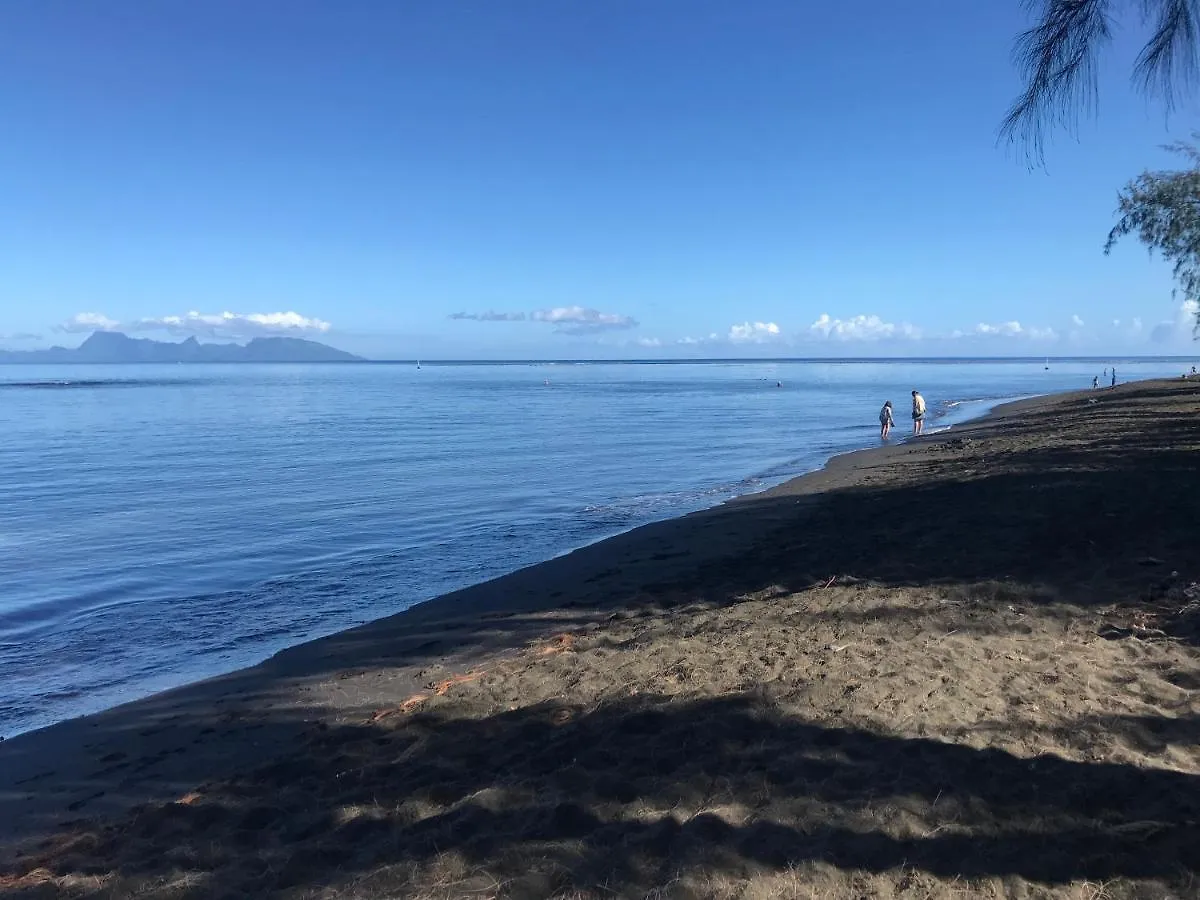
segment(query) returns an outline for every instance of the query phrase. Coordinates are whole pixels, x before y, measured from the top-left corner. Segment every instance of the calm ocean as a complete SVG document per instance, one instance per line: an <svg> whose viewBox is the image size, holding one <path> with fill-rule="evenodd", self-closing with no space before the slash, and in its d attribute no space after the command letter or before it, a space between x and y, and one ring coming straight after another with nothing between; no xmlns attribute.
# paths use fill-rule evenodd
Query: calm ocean
<svg viewBox="0 0 1200 900"><path fill-rule="evenodd" d="M255 662L286 646L391 613L641 524L705 507L817 468L834 453L877 444L877 411L887 398L897 407L898 435L906 434L909 390L921 388L939 427L976 415L1003 399L1087 386L1107 362L1029 362L791 362L769 363L252 366L0 367L0 737L14 734ZM1181 373L1183 362L1117 362L1121 380Z"/></svg>

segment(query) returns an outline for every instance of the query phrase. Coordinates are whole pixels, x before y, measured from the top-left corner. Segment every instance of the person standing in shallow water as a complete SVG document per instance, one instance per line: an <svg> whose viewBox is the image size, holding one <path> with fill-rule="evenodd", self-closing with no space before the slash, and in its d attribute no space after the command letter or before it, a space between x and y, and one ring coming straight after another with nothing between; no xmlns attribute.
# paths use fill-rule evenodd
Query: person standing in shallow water
<svg viewBox="0 0 1200 900"><path fill-rule="evenodd" d="M880 415L881 432L880 433L881 439L886 440L894 423L892 404L890 400L885 402L881 410Z"/></svg>
<svg viewBox="0 0 1200 900"><path fill-rule="evenodd" d="M1111 387L1115 387L1116 383L1117 383L1116 378L1117 378L1116 373L1115 366L1112 371L1111 382Z"/></svg>
<svg viewBox="0 0 1200 900"><path fill-rule="evenodd" d="M920 435L923 430L923 422L926 411L926 405L923 397L918 391L912 390L912 408L913 430L913 435Z"/></svg>

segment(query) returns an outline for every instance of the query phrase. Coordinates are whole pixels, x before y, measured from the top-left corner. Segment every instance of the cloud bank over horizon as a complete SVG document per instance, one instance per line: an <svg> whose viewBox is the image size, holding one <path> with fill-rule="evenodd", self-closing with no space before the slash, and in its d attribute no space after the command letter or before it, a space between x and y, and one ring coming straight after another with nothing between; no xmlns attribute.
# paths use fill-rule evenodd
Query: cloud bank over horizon
<svg viewBox="0 0 1200 900"><path fill-rule="evenodd" d="M1140 352L1147 355L1168 352L1185 354L1192 345L1199 303L1187 300L1177 305L1172 316L1147 329L1140 316L1091 326L1077 313L1059 326L1029 324L1013 319L985 322L948 330L929 329L906 321L892 322L877 314L863 313L840 318L823 312L806 327L787 328L773 321L748 321L730 326L727 332L712 332L702 337L686 336L669 342L655 337L626 342L628 346L689 348L709 354L772 347L778 355L824 355L835 348L839 354L851 353L856 350L867 355L951 355L969 353L1005 355L1080 354L1112 352L1123 345L1117 352Z"/></svg>
<svg viewBox="0 0 1200 900"><path fill-rule="evenodd" d="M56 326L53 330L60 333L79 334L97 332L144 333L148 332L167 333L175 336L231 340L286 336L317 336L329 333L332 329L331 323L317 318L306 317L292 311L267 313L238 314L226 311L218 314L203 314L194 310L184 314L136 319L128 322L120 322L100 313L92 312L79 313Z"/></svg>
<svg viewBox="0 0 1200 900"><path fill-rule="evenodd" d="M503 312L489 311L480 313L456 312L449 315L449 319L457 321L498 322L530 322L552 324L554 333L573 335L586 335L609 331L622 331L638 327L638 321L631 316L605 312L577 305L536 310L529 313L521 312Z"/></svg>
<svg viewBox="0 0 1200 900"><path fill-rule="evenodd" d="M96 331L242 342L256 337L289 336L318 338L337 334L378 358L425 356L438 347L447 358L553 357L562 354L576 358L635 356L672 358L962 356L1200 355L1194 338L1198 303L1192 300L1161 305L1161 312L1126 317L1090 316L1066 312L1050 321L1032 322L1005 316L955 323L924 323L872 312L825 311L790 321L776 309L773 316L749 316L693 334L666 320L643 325L632 315L577 304L529 310L454 311L441 334L336 331L330 321L292 311L203 313L199 311L120 320L98 311L79 312L41 334L29 331L0 332L0 341L27 346L51 338L54 333L85 335Z"/></svg>
<svg viewBox="0 0 1200 900"><path fill-rule="evenodd" d="M1183 353L1190 342L1197 304L1189 301L1176 305L1173 316L1147 328L1140 317L1090 324L1077 312L1053 324L1027 322L1012 318L978 321L956 327L932 327L868 312L840 315L823 311L806 326L788 325L777 319L748 317L723 328L696 335L671 336L669 328L653 333L622 334L642 327L635 317L576 305L529 311L455 312L448 317L452 320L485 323L522 323L522 329L536 323L553 326L550 334L589 339L595 349L625 350L667 356L694 353L710 356L721 355L1001 355L1079 354L1113 352L1161 353L1173 348Z"/></svg>
<svg viewBox="0 0 1200 900"><path fill-rule="evenodd" d="M467 320L489 322L509 322L526 321L527 317L524 312L514 312L516 313L488 311L481 313L456 312L449 315L450 320Z"/></svg>

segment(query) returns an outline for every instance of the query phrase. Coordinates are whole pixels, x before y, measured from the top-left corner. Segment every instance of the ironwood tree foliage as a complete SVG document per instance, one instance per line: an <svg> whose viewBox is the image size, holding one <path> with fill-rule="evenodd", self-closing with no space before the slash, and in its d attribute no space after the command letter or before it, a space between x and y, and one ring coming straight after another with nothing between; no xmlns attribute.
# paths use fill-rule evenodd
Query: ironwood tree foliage
<svg viewBox="0 0 1200 900"><path fill-rule="evenodd" d="M1138 17L1150 33L1134 64L1133 81L1144 93L1157 96L1169 112L1179 92L1194 87L1200 75L1200 0L1025 0L1026 7L1037 14L1035 25L1017 37L1014 56L1024 75L1025 87L1002 124L1001 137L1023 144L1028 154L1041 161L1047 130L1059 127L1074 130L1080 112L1094 110L1097 93L1097 61L1121 18ZM1104 250L1107 255L1120 238L1132 234L1171 263L1178 290L1188 301L1200 301L1200 150L1194 144L1176 143L1166 148L1187 158L1189 167L1172 171L1147 171L1126 184L1118 194L1118 221L1109 234Z"/></svg>
<svg viewBox="0 0 1200 900"><path fill-rule="evenodd" d="M1200 150L1194 144L1176 143L1166 148L1185 157L1191 163L1187 169L1168 171L1146 171L1125 185L1119 194L1118 213L1120 218L1109 234L1104 250L1107 255L1121 237L1134 233L1152 252L1157 251L1173 265L1173 272L1178 288L1186 300L1200 300ZM1192 136L1200 140L1198 133Z"/></svg>
<svg viewBox="0 0 1200 900"><path fill-rule="evenodd" d="M1080 112L1094 110L1097 92L1097 63L1099 55L1111 41L1115 26L1130 18L1140 17L1141 24L1149 30L1149 38L1135 61L1133 75L1136 86L1148 94L1157 95L1170 111L1179 92L1194 85L1200 72L1200 0L1025 0L1026 7L1036 14L1036 24L1017 37L1014 55L1017 65L1023 71L1025 87L1002 124L1001 137L1024 144L1025 149L1040 160L1048 128L1064 127L1073 131Z"/></svg>

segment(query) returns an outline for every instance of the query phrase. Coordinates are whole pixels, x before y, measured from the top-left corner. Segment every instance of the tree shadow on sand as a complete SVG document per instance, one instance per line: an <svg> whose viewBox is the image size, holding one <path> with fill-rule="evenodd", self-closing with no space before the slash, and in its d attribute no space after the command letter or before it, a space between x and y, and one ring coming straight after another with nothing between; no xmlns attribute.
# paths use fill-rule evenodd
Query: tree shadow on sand
<svg viewBox="0 0 1200 900"><path fill-rule="evenodd" d="M78 833L8 869L9 885L31 870L56 877L112 874L107 887L114 897L135 888L177 897L251 896L354 888L362 896L431 895L454 879L490 879L502 895L545 896L573 890L635 894L684 880L703 893L704 878L749 878L817 863L872 873L907 868L949 878L1018 877L1054 885L1081 879L1149 879L1163 888L1193 886L1200 866L1200 776L1046 756L1025 760L1004 752L816 724L781 713L786 697L764 689L750 694L690 701L643 695L589 710L551 703L478 719L419 714L395 728L379 724L313 730L293 754L245 776L166 805L146 807L110 827Z"/></svg>
<svg viewBox="0 0 1200 900"><path fill-rule="evenodd" d="M1197 524L1200 520L1200 419L1189 416L1157 421L1153 427L1115 433L1098 421L1061 447L991 451L986 444L947 434L903 482L875 484L869 480L823 493L813 502L784 495L749 500L746 508L763 521L776 523L774 530L748 550L701 567L686 587L716 603L774 584L786 590L801 590L834 576L848 575L884 586L968 585L997 580L1020 585L1026 596L1083 607L1162 599L1171 585L1200 577L1194 562ZM1184 627L1179 637L1199 641L1195 627Z"/></svg>

